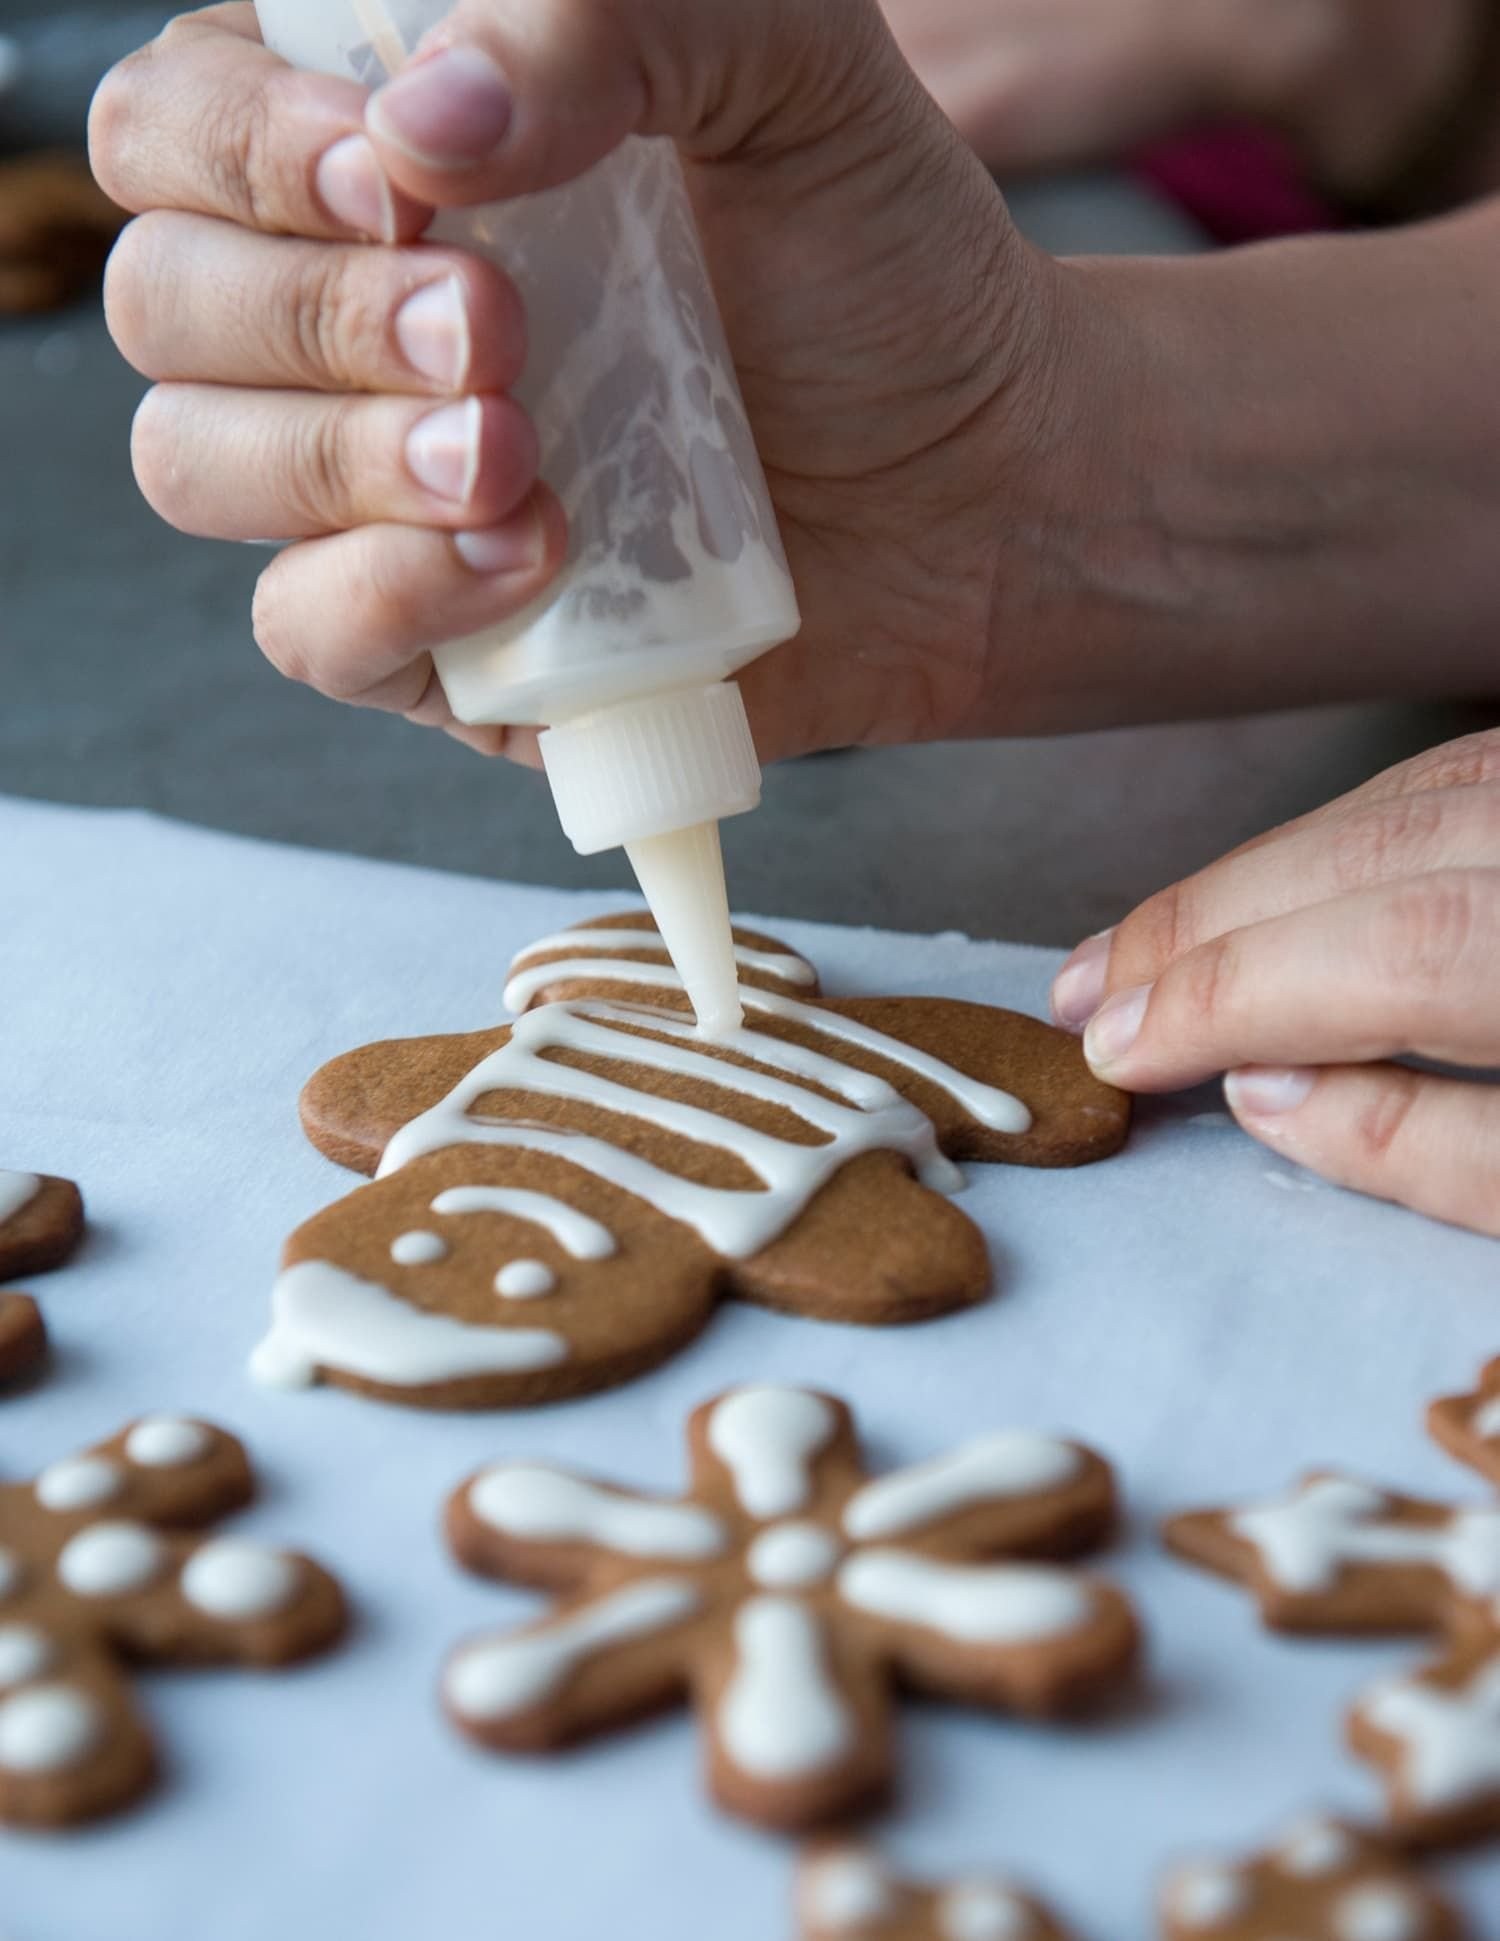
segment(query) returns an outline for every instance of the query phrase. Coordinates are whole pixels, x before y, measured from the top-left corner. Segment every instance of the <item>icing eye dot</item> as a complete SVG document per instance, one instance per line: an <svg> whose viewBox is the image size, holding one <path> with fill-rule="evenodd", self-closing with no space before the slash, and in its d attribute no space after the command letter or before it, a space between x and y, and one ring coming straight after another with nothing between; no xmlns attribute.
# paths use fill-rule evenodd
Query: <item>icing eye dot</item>
<svg viewBox="0 0 1500 1941"><path fill-rule="evenodd" d="M0 1625L0 1688L10 1687L31 1681L46 1672L55 1661L56 1651L52 1641L35 1626L19 1623Z"/></svg>
<svg viewBox="0 0 1500 1941"><path fill-rule="evenodd" d="M107 1458L84 1456L57 1463L42 1471L35 1482L35 1496L42 1507L55 1512L66 1512L93 1507L116 1498L122 1490L124 1478L118 1466Z"/></svg>
<svg viewBox="0 0 1500 1941"><path fill-rule="evenodd" d="M1288 1873L1307 1878L1334 1873L1347 1866L1355 1856L1353 1842L1343 1829L1329 1821L1311 1820L1289 1831L1282 1841L1278 1850L1282 1866Z"/></svg>
<svg viewBox="0 0 1500 1941"><path fill-rule="evenodd" d="M519 1259L510 1262L500 1269L495 1279L495 1290L504 1298L516 1300L528 1300L542 1297L552 1292L556 1284L556 1277L546 1263L533 1259Z"/></svg>
<svg viewBox="0 0 1500 1941"><path fill-rule="evenodd" d="M125 1453L131 1461L143 1467L166 1468L184 1466L200 1459L208 1453L212 1443L209 1433L201 1424L179 1418L160 1416L143 1419L130 1430L125 1443Z"/></svg>
<svg viewBox="0 0 1500 1941"><path fill-rule="evenodd" d="M1427 1932L1427 1923L1421 1908L1409 1893L1399 1886L1371 1884L1353 1889L1342 1897L1333 1911L1333 1931L1336 1941L1420 1941Z"/></svg>
<svg viewBox="0 0 1500 1941"><path fill-rule="evenodd" d="M180 1587L185 1600L210 1616L232 1621L250 1621L274 1614L288 1604L297 1590L298 1574L295 1560L252 1542L226 1538L205 1543L188 1561L181 1574Z"/></svg>
<svg viewBox="0 0 1500 1941"><path fill-rule="evenodd" d="M1035 1923L1028 1909L1013 1893L997 1884L975 1882L955 1888L944 1900L941 1916L943 1941L1032 1941L1036 1931Z"/></svg>
<svg viewBox="0 0 1500 1941"><path fill-rule="evenodd" d="M445 1258L449 1250L446 1241L438 1233L422 1230L413 1230L399 1235L391 1242L390 1257L398 1265L414 1266L434 1263Z"/></svg>
<svg viewBox="0 0 1500 1941"><path fill-rule="evenodd" d="M42 1773L63 1770L80 1762L99 1746L104 1736L104 1719L96 1703L86 1694L64 1685L33 1686L0 1702L0 1767L15 1772Z"/></svg>
<svg viewBox="0 0 1500 1941"><path fill-rule="evenodd" d="M66 1587L81 1596L112 1597L144 1589L159 1575L165 1560L165 1547L158 1535L140 1524L121 1523L99 1523L79 1533L66 1545L57 1560L57 1575Z"/></svg>
<svg viewBox="0 0 1500 1941"><path fill-rule="evenodd" d="M854 1930L892 1919L898 1911L897 1901L878 1863L868 1854L855 1850L831 1854L818 1862L808 1875L805 1890L806 1913L817 1926L835 1931Z"/></svg>
<svg viewBox="0 0 1500 1941"><path fill-rule="evenodd" d="M8 1598L16 1593L20 1587L23 1575L20 1559L11 1551L0 1545L0 1601Z"/></svg>
<svg viewBox="0 0 1500 1941"><path fill-rule="evenodd" d="M1172 1915L1185 1926L1196 1929L1210 1930L1233 1919L1247 1910L1249 1895L1244 1879L1232 1869L1213 1866L1199 1866L1182 1870L1175 1877L1168 1891Z"/></svg>

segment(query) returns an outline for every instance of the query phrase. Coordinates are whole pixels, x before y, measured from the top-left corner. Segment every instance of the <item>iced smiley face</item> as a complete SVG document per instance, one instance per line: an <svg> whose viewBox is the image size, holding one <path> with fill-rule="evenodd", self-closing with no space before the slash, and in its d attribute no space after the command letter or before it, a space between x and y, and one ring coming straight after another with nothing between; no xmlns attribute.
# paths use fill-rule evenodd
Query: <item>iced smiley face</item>
<svg viewBox="0 0 1500 1941"><path fill-rule="evenodd" d="M553 1591L554 1607L529 1629L469 1641L451 1656L442 1682L448 1713L471 1737L500 1750L531 1753L567 1744L675 1703L692 1702L703 1724L712 1792L725 1808L772 1827L801 1830L868 1805L888 1788L893 1762L891 1716L894 1691L910 1688L981 1707L1046 1716L1083 1707L1127 1678L1138 1650L1136 1621L1120 1592L1057 1562L1100 1543L1114 1520L1114 1491L1108 1466L1081 1445L1020 1431L992 1435L945 1458L872 1480L865 1474L848 1409L829 1396L796 1388L746 1387L699 1408L688 1425L693 1484L685 1499L652 1498L542 1465L503 1463L480 1472L451 1499L447 1528L458 1558L477 1573Z"/></svg>
<svg viewBox="0 0 1500 1941"><path fill-rule="evenodd" d="M811 967L764 936L737 931L746 1026L712 1042L698 1033L656 934L633 916L559 934L519 959L506 994L517 1022L490 1032L374 1045L325 1066L304 1091L303 1122L320 1150L378 1179L301 1226L288 1243L256 1372L288 1385L322 1378L378 1395L436 1406L511 1406L599 1389L657 1363L694 1335L726 1294L820 1318L876 1323L916 1321L981 1299L990 1281L984 1238L952 1201L963 1161L1069 1167L1116 1152L1129 1122L1126 1097L1092 1078L1076 1041L1040 1021L974 1004L928 999L821 1000Z"/></svg>

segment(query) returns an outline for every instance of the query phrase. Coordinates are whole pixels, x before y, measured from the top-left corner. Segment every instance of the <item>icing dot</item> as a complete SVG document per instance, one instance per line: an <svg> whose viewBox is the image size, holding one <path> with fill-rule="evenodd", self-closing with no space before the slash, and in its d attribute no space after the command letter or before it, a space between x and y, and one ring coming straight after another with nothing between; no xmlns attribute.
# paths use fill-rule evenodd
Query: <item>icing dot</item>
<svg viewBox="0 0 1500 1941"><path fill-rule="evenodd" d="M201 1459L211 1447L211 1436L203 1426L190 1420L165 1416L145 1418L130 1430L125 1443L125 1453L131 1461L143 1467L166 1468L183 1466Z"/></svg>
<svg viewBox="0 0 1500 1941"><path fill-rule="evenodd" d="M205 1543L189 1560L181 1573L180 1588L186 1601L209 1616L230 1621L248 1621L266 1617L284 1608L296 1593L298 1570L293 1559L244 1539L226 1538Z"/></svg>
<svg viewBox="0 0 1500 1941"><path fill-rule="evenodd" d="M141 1524L121 1523L99 1523L79 1533L65 1546L57 1561L57 1576L67 1588L82 1596L114 1597L143 1589L159 1575L165 1560L165 1547L159 1537Z"/></svg>
<svg viewBox="0 0 1500 1941"><path fill-rule="evenodd" d="M746 1558L749 1573L757 1584L774 1589L807 1587L827 1579L840 1560L843 1548L832 1534L815 1523L790 1521L762 1531L751 1544Z"/></svg>
<svg viewBox="0 0 1500 1941"><path fill-rule="evenodd" d="M889 1920L896 1913L896 1903L879 1863L870 1855L858 1850L830 1854L812 1863L805 1878L803 1896L807 1917L816 1927L833 1932L858 1932L871 1925Z"/></svg>
<svg viewBox="0 0 1500 1941"><path fill-rule="evenodd" d="M1353 1841L1345 1830L1331 1821L1311 1820L1289 1830L1280 1843L1278 1853L1284 1871L1300 1877L1314 1877L1335 1873L1348 1866L1355 1857L1356 1850Z"/></svg>
<svg viewBox="0 0 1500 1941"><path fill-rule="evenodd" d="M0 1687L9 1687L28 1682L46 1672L55 1660L56 1652L52 1641L35 1626L19 1623L0 1625Z"/></svg>
<svg viewBox="0 0 1500 1941"><path fill-rule="evenodd" d="M556 1277L546 1263L533 1259L518 1259L510 1262L500 1269L495 1279L495 1290L506 1299L527 1300L541 1297L551 1293L556 1284Z"/></svg>
<svg viewBox="0 0 1500 1941"><path fill-rule="evenodd" d="M940 1914L942 1941L1025 1941L1035 1933L1035 1923L1029 1910L1015 1894L996 1884L977 1882L959 1886L944 1898Z"/></svg>
<svg viewBox="0 0 1500 1941"><path fill-rule="evenodd" d="M1417 1900L1402 1886L1372 1884L1355 1888L1341 1898L1333 1912L1334 1941L1419 1941L1427 1931L1426 1915Z"/></svg>
<svg viewBox="0 0 1500 1941"><path fill-rule="evenodd" d="M1222 1925L1248 1910L1249 1896L1244 1878L1232 1869L1213 1866L1198 1866L1182 1870L1174 1878L1168 1891L1172 1915L1188 1928L1210 1929Z"/></svg>
<svg viewBox="0 0 1500 1941"><path fill-rule="evenodd" d="M0 1601L9 1598L18 1590L23 1578L23 1571L19 1558L11 1551L0 1545Z"/></svg>
<svg viewBox="0 0 1500 1941"><path fill-rule="evenodd" d="M35 1496L42 1507L55 1512L67 1512L96 1506L114 1499L121 1493L124 1477L117 1464L104 1457L84 1456L60 1462L42 1471L35 1484Z"/></svg>
<svg viewBox="0 0 1500 1941"><path fill-rule="evenodd" d="M390 1255L395 1264L411 1266L434 1263L446 1257L449 1250L446 1241L437 1233L421 1230L414 1230L399 1235L391 1242Z"/></svg>
<svg viewBox="0 0 1500 1941"><path fill-rule="evenodd" d="M0 1767L16 1772L46 1773L74 1766L97 1747L103 1736L104 1722L98 1706L87 1694L61 1684L31 1687L0 1702Z"/></svg>

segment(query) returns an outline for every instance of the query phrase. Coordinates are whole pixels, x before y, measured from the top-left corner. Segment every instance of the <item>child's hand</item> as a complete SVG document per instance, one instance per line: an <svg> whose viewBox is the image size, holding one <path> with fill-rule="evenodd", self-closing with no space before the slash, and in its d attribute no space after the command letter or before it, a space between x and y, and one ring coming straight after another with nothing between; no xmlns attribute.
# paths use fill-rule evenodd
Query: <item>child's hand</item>
<svg viewBox="0 0 1500 1941"><path fill-rule="evenodd" d="M1257 840L1139 907L1120 927L1079 947L1055 981L1052 1004L1060 1022L1085 1030L1088 1060L1103 1077L1135 1091L1171 1091L1225 1071L1228 1103L1244 1128L1278 1152L1343 1184L1500 1237L1500 1087L1418 1073L1382 1061L1411 1052L1454 1065L1500 1069L1500 735L1500 730L1458 742L1398 767L1330 806Z"/></svg>

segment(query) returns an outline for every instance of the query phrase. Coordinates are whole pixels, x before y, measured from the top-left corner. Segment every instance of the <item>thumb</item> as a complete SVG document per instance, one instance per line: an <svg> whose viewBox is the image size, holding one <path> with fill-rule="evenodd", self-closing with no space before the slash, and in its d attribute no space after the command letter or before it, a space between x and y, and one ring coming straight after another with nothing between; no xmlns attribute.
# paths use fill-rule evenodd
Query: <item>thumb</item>
<svg viewBox="0 0 1500 1941"><path fill-rule="evenodd" d="M769 155L816 140L868 104L914 86L873 0L573 0L461 0L369 102L366 127L394 184L432 206L448 206L502 199L557 185L581 174L631 134L671 136L696 157L722 157L751 148Z"/></svg>

